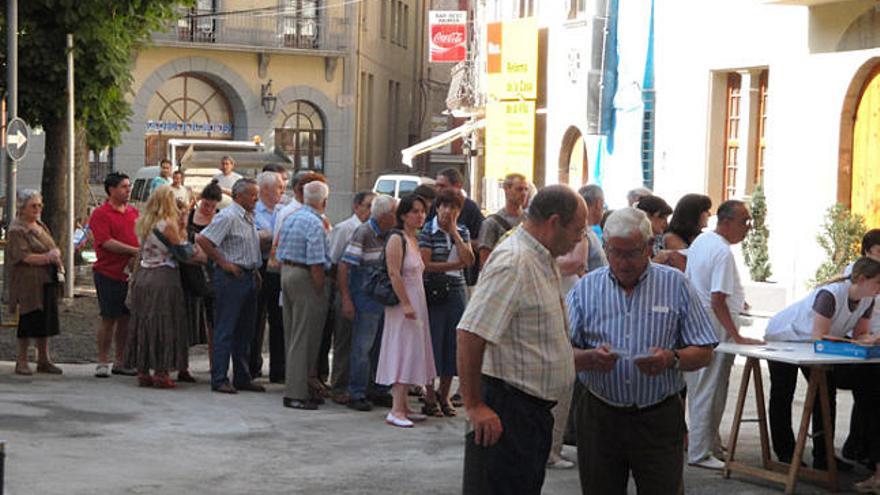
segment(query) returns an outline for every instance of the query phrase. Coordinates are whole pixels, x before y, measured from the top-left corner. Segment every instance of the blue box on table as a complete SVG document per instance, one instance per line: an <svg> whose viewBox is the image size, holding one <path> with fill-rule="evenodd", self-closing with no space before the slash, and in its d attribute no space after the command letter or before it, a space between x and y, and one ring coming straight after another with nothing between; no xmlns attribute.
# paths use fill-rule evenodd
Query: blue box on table
<svg viewBox="0 0 880 495"><path fill-rule="evenodd" d="M863 359L880 358L880 345L866 345L851 341L839 340L819 340L814 342L814 350L816 353L836 355L859 358Z"/></svg>

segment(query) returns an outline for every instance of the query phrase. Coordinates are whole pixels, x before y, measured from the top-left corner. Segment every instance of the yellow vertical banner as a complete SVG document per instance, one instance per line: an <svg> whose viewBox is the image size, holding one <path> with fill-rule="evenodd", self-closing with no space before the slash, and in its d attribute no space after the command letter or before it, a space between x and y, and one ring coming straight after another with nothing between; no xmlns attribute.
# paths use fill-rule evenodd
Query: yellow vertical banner
<svg viewBox="0 0 880 495"><path fill-rule="evenodd" d="M486 177L502 178L510 173L519 173L531 180L533 175L535 142L535 121L536 101L497 101L488 103L486 107L486 147L485 158L486 168L485 173Z"/></svg>
<svg viewBox="0 0 880 495"><path fill-rule="evenodd" d="M487 42L489 85L488 91L490 99L501 100L537 100L538 58L538 27L536 18L531 17L502 22L500 28L497 24L487 27Z"/></svg>

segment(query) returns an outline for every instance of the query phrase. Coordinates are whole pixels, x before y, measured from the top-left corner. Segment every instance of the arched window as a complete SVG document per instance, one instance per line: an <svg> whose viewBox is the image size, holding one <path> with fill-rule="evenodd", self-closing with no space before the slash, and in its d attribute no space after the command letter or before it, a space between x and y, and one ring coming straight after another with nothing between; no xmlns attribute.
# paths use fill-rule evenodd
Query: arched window
<svg viewBox="0 0 880 495"><path fill-rule="evenodd" d="M323 119L317 108L309 102L302 100L296 100L289 103L279 112L278 121L280 125L276 125L275 134L276 147L280 148L291 157L297 170L307 169L324 173L324 133L325 129Z"/></svg>
<svg viewBox="0 0 880 495"><path fill-rule="evenodd" d="M167 139L175 137L218 139L231 139L233 134L233 117L228 100L222 91L209 81L191 73L183 73L169 79L162 84L149 102L146 113L145 145L146 163L150 165L156 165L159 159L165 158ZM186 151L181 148L180 153Z"/></svg>

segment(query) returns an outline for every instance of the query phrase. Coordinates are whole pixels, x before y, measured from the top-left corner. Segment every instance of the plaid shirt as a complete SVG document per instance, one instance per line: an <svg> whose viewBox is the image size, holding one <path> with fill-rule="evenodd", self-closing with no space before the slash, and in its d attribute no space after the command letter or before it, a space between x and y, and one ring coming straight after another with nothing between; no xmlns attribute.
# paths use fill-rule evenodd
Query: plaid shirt
<svg viewBox="0 0 880 495"><path fill-rule="evenodd" d="M554 402L570 392L575 377L573 353L567 334L566 312L560 288L560 273L554 258L546 248L524 229L519 228L495 248L481 274L473 295L458 326L462 330L471 332L487 341L482 370L483 374L495 377L531 395Z"/></svg>
<svg viewBox="0 0 880 495"><path fill-rule="evenodd" d="M285 220L280 232L279 242L276 252L276 259L309 265L324 265L329 269L329 251L327 234L321 217L318 212L308 205L305 205Z"/></svg>
<svg viewBox="0 0 880 495"><path fill-rule="evenodd" d="M254 222L253 214L247 212L239 203L234 202L216 214L211 223L202 230L201 234L213 243L227 261L247 269L259 268L262 263L257 229Z"/></svg>

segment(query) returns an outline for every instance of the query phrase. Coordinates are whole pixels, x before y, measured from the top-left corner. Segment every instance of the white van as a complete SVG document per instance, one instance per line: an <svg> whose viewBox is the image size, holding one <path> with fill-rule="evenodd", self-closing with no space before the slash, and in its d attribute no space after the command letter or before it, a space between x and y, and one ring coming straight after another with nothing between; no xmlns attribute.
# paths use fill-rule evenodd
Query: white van
<svg viewBox="0 0 880 495"><path fill-rule="evenodd" d="M420 185L425 184L434 186L435 180L431 178L414 175L398 174L386 174L378 177L373 188L373 192L399 198L410 193Z"/></svg>

